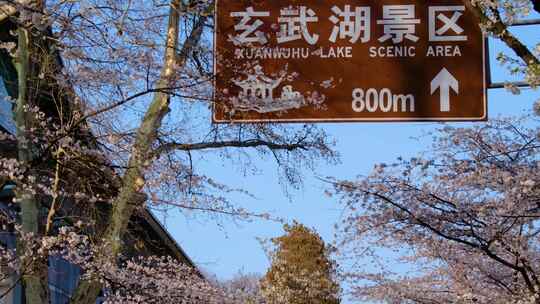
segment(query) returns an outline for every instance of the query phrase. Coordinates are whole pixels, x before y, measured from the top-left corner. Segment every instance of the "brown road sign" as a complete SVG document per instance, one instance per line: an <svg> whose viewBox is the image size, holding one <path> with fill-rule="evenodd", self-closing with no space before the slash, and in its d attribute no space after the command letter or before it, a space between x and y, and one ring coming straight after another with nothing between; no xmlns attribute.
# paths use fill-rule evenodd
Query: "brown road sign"
<svg viewBox="0 0 540 304"><path fill-rule="evenodd" d="M487 114L484 38L472 13L458 0L413 1L409 0L356 1L344 0L326 1L264 0L225 1L221 0L216 2L215 61L215 98L213 118L215 122L312 122L335 121L465 121L486 120Z"/></svg>

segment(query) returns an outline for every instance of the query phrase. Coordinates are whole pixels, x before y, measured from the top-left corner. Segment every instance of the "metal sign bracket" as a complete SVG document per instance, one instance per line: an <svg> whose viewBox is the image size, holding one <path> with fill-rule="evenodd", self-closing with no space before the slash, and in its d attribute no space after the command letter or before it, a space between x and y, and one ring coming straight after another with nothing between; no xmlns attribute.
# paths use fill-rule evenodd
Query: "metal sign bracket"
<svg viewBox="0 0 540 304"><path fill-rule="evenodd" d="M488 36L485 39L485 46L486 56L485 54L486 62L486 75L487 79L486 80L488 85L487 86L488 89L498 89L505 88L508 84L516 87L524 88L531 87L528 83L524 81L508 82L492 82L489 51L489 45ZM530 19L528 20L523 20L517 21L508 26L512 27L525 26L536 25L540 25L540 19Z"/></svg>

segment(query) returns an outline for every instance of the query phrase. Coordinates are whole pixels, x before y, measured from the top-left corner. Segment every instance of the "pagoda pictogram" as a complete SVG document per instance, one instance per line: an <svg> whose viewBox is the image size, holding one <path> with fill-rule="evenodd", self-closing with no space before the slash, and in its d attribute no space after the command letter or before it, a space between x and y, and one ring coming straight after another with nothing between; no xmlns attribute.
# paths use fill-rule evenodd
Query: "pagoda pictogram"
<svg viewBox="0 0 540 304"><path fill-rule="evenodd" d="M300 92L294 91L292 85L283 86L279 99L274 97L274 90L279 87L285 78L284 74L275 80L265 75L261 66L254 67L254 73L246 74L247 77L243 80L233 80L233 83L242 89L237 98L233 98L232 103L234 110L245 111L255 111L259 113L265 113L282 111L299 108L305 105L305 101L304 97Z"/></svg>

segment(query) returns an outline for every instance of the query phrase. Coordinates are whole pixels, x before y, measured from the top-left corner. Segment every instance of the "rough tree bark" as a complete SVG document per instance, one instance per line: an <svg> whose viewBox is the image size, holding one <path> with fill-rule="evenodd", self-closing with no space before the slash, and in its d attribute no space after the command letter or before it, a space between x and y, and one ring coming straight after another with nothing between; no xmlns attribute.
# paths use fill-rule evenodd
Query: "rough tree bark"
<svg viewBox="0 0 540 304"><path fill-rule="evenodd" d="M18 55L16 59L16 65L18 76L18 97L15 112L15 119L17 127L17 131L18 159L21 165L26 165L27 170L31 170L31 164L36 155L36 151L31 137L29 131L33 125L33 120L32 113L28 111L34 104L32 101L33 94L30 93L32 83L30 80L34 73L35 66L32 61L32 52L37 51L33 44L32 34L29 29L21 27L18 30ZM49 303L48 290L48 267L46 259L36 259L30 254L31 250L28 248L30 245L19 239L18 249L25 253L24 257L21 261L22 280L25 290L26 299L27 303ZM19 187L17 187L16 194L16 198L20 202L21 212L21 220L22 232L25 234L39 235L39 220L40 202L30 190Z"/></svg>

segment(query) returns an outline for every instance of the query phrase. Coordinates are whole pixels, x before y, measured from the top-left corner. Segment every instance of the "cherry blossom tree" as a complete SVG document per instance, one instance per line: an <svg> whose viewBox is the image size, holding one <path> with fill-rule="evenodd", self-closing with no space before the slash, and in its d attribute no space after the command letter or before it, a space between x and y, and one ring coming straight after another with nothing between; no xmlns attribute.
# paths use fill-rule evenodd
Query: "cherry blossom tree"
<svg viewBox="0 0 540 304"><path fill-rule="evenodd" d="M18 233L17 254L7 251L3 254L9 274L24 284L27 303L48 303L47 262L49 255L59 255L80 266L84 273L71 303L93 303L103 290L111 302L210 303L209 297L223 302L224 296L215 292L198 276L170 260L160 257L139 260L125 258L123 241L128 231L129 220L142 208L167 209L173 207L219 220L226 216L238 219L268 218L268 214L256 214L238 207L226 199L226 193L245 190L230 188L195 168L204 155L215 155L235 163L243 171L255 170L251 158L268 156L275 159L284 185L299 187L302 181L302 170L312 168L318 160L335 161L337 155L331 148L332 144L322 130L312 125L289 127L277 125L214 125L209 123L209 110L212 100L212 41L211 37L213 5L212 1L112 1L108 0L82 1L2 0L0 4L0 20L3 25L2 52L10 56L9 68L15 72L15 81L8 82L17 130L16 135L2 134L1 139L13 152L2 156L0 163L1 181L16 184L14 204L20 207L20 222L7 218L2 221ZM67 230L71 240L63 242ZM75 228L81 220L84 226Z"/></svg>
<svg viewBox="0 0 540 304"><path fill-rule="evenodd" d="M212 50L213 2L178 0L163 1L99 0L81 1L45 0L0 0L0 21L2 25L1 52L10 56L9 69L14 75L8 82L17 130L16 134L1 134L2 149L10 150L0 160L0 184L9 183L16 185L14 204L19 208L20 222L7 218L1 221L18 233L17 253L2 248L2 275L7 273L25 286L26 299L30 303L47 303L49 299L47 282L48 256L58 254L78 264L85 271L72 303L93 303L101 291L106 291L112 301L148 302L151 295L161 296L148 281L159 280L164 288L168 279L190 277L194 283L185 286L203 286L203 282L188 273L170 274L170 268L184 269L161 257L140 260L124 258L124 238L128 232L129 219L141 208L169 209L174 208L219 220L226 216L240 219L267 218L268 214L255 214L226 199L226 192L242 192L212 178L211 173L197 170L198 161L211 154L233 162L245 173L256 169L252 159L267 156L275 159L284 185L298 188L302 183L302 169L312 169L319 160L334 162L337 156L330 141L322 129L312 125L289 126L266 124L234 125L214 125L209 123L209 111L212 101ZM501 56L517 73L523 73L534 87L538 82L538 58L506 29L516 14L524 14L531 4L527 1L465 1L476 12L486 30L501 39L515 51L517 58ZM199 291L176 292L186 302L197 302ZM163 269L164 277L148 273L152 267ZM69 237L82 240L61 243L67 230ZM180 298L159 298L157 302L178 302ZM71 253L56 250L55 243L71 249ZM131 292L145 290L152 291L135 295ZM80 219L84 224L81 229L76 227ZM98 271L105 265L108 271Z"/></svg>
<svg viewBox="0 0 540 304"><path fill-rule="evenodd" d="M338 231L340 253L345 277L351 280L353 296L359 299L397 303L540 303L538 223L540 219L539 209L538 130L531 118L494 120L471 128L444 127L435 134L433 151L407 160L401 158L395 163L377 165L371 174L353 181L334 181L334 195L338 195L345 205L344 219Z"/></svg>
<svg viewBox="0 0 540 304"><path fill-rule="evenodd" d="M261 286L260 282L261 280L261 275L253 273L247 273L239 272L231 279L221 282L216 279L214 280L216 285L222 287L229 296L235 299L238 303L251 304L264 304L265 302L260 290Z"/></svg>
<svg viewBox="0 0 540 304"><path fill-rule="evenodd" d="M408 160L400 159L394 164L378 164L369 176L347 181L329 180L335 185L331 195L338 195L346 206L344 220L338 227L337 239L345 278L350 280L352 296L358 299L396 303L539 303L538 268L538 206L537 193L538 132L535 119L529 118L499 119L471 128L443 127L435 136L432 152ZM520 41L509 29L515 21L528 17L533 9L538 10L538 1L464 1L467 8L474 11L483 29L489 34L505 43L515 54L499 54L498 60L508 67L511 73L521 75L533 89L538 88L540 77L540 46L537 41ZM513 92L519 93L519 89L509 85ZM534 107L536 114L539 107L537 102Z"/></svg>

